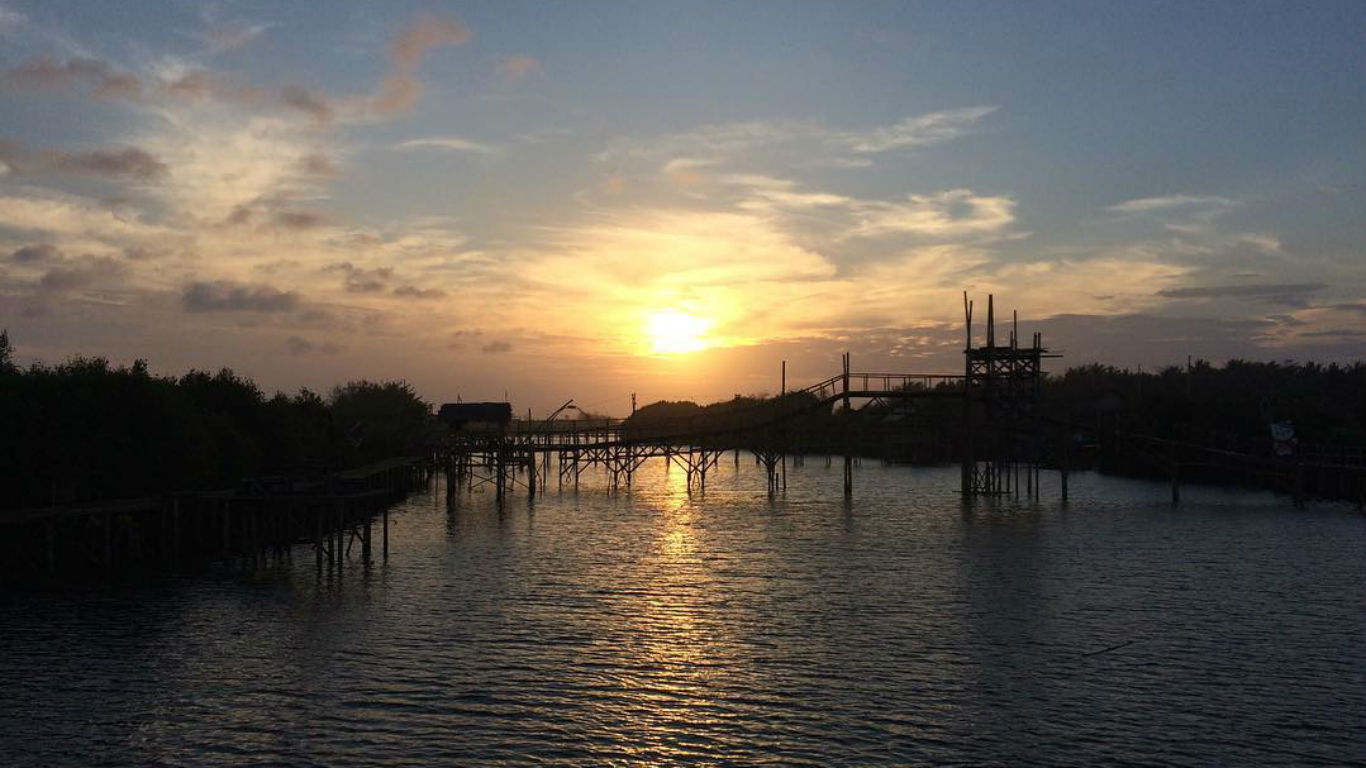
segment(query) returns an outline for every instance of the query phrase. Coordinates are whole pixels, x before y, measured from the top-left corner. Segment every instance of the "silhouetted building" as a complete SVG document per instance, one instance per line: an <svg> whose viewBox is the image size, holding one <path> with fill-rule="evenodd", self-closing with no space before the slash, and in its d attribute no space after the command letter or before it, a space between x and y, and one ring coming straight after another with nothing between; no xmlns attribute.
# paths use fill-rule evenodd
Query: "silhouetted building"
<svg viewBox="0 0 1366 768"><path fill-rule="evenodd" d="M474 402L472 403L445 403L438 409L437 418L451 430L504 430L512 419L511 404L504 402Z"/></svg>

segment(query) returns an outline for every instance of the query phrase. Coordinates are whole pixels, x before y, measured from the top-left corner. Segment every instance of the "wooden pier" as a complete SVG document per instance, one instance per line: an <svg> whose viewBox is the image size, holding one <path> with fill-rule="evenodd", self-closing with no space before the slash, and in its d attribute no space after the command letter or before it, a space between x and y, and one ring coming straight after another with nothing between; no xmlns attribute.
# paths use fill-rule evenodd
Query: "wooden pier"
<svg viewBox="0 0 1366 768"><path fill-rule="evenodd" d="M243 560L253 563L290 560L300 544L312 550L318 570L342 568L356 548L361 563L370 563L377 549L382 558L388 555L388 508L397 497L423 486L430 477L430 461L414 458L398 458L326 476L322 481L269 493L252 482L245 489L169 494L163 496L0 512L0 576L39 573L75 573L136 565L177 567L212 561Z"/></svg>

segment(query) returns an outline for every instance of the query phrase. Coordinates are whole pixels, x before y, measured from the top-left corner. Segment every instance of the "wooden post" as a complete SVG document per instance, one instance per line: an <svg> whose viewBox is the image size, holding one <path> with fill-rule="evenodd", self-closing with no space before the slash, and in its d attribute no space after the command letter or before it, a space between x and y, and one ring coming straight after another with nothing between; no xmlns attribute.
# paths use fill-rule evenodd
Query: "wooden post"
<svg viewBox="0 0 1366 768"><path fill-rule="evenodd" d="M382 520L382 554L385 561L387 561L389 553L389 528L388 503L383 505Z"/></svg>
<svg viewBox="0 0 1366 768"><path fill-rule="evenodd" d="M324 545L323 514L321 507L315 507L314 516L315 530L314 543L315 549L316 569L320 575L323 568L323 549Z"/></svg>
<svg viewBox="0 0 1366 768"><path fill-rule="evenodd" d="M334 517L336 530L334 532L334 559L336 567L340 571L345 553L345 526L344 513L342 502L336 501L334 504Z"/></svg>
<svg viewBox="0 0 1366 768"><path fill-rule="evenodd" d="M1068 501L1068 482L1071 434L1064 430L1062 438L1060 469L1061 499L1064 503Z"/></svg>
<svg viewBox="0 0 1366 768"><path fill-rule="evenodd" d="M537 472L537 462L534 450L534 445L529 443L528 446L528 459L527 463L528 479L529 497L534 498L537 492L538 483Z"/></svg>
<svg viewBox="0 0 1366 768"><path fill-rule="evenodd" d="M367 566L371 561L371 539L372 529L371 516L367 513L364 517L362 528L362 557L363 561Z"/></svg>
<svg viewBox="0 0 1366 768"><path fill-rule="evenodd" d="M1171 447L1170 468L1171 490L1171 502L1174 507L1180 503L1179 468L1178 447L1176 443L1172 443Z"/></svg>

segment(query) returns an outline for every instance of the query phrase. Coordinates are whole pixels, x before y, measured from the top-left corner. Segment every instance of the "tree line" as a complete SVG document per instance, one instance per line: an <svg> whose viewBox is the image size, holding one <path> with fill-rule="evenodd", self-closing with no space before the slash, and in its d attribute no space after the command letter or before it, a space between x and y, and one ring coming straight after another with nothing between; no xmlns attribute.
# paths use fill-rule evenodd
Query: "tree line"
<svg viewBox="0 0 1366 768"><path fill-rule="evenodd" d="M1201 360L1148 372L1093 365L1072 368L1059 376L1047 377L1040 392L1043 412L1101 432L1125 432L1177 439L1222 441L1252 449L1271 446L1270 424L1290 423L1300 444L1323 452L1366 447L1366 362L1339 364L1246 361L1233 359L1220 366Z"/></svg>
<svg viewBox="0 0 1366 768"><path fill-rule="evenodd" d="M56 365L16 366L6 332L0 334L0 509L239 486L244 480L278 476L308 478L398 455L416 454L439 439L429 406L403 381L350 381L324 396L309 390L267 396L256 384L226 368L215 372L193 370L179 377L151 375L144 360L117 367L103 359L78 357ZM1098 364L1076 367L1041 380L1037 411L1047 425L1043 435L1098 438L1123 433L1209 442L1260 454L1272 451L1270 424L1292 422L1297 440L1304 450L1331 452L1366 448L1366 362L1343 364L1230 361L1219 367L1204 360L1145 373ZM963 408L953 397L878 402L851 413L819 407L810 393L792 393L782 399L759 394L702 406L688 401L647 404L626 421L625 430L643 437L678 424L781 423L746 437L758 448L777 440L800 451L839 452L852 446L859 454L901 461L938 462L958 460L963 443Z"/></svg>
<svg viewBox="0 0 1366 768"><path fill-rule="evenodd" d="M78 357L53 366L36 363L24 369L14 362L7 333L0 333L0 488L0 508L19 508L97 499L129 498L165 492L233 488L247 480L279 475L304 479L394 456L419 452L430 438L430 407L404 382L355 381L334 388L326 397L305 388L293 395L266 395L256 384L226 368L213 372L193 370L179 377L152 375L142 359L128 366L113 366L106 359Z"/></svg>
<svg viewBox="0 0 1366 768"><path fill-rule="evenodd" d="M1036 401L1042 438L1098 440L1117 434L1141 435L1217 445L1258 454L1269 454L1273 446L1271 424L1291 424L1301 450L1329 454L1366 448L1366 363L1258 362L1233 359L1220 366L1201 360L1148 372L1098 364L1073 367L1060 374L1043 376ZM804 414L789 424L784 440L819 452L852 444L859 453L899 460L936 462L959 460L963 443L963 408L950 391L958 384L941 384L948 397L875 402L853 413L808 408L806 403L786 403L787 409ZM756 407L780 410L779 397L737 395L734 399L703 406L687 401L663 401L644 406L627 421L627 426L643 433L657 425L724 420L728 412L755 413Z"/></svg>

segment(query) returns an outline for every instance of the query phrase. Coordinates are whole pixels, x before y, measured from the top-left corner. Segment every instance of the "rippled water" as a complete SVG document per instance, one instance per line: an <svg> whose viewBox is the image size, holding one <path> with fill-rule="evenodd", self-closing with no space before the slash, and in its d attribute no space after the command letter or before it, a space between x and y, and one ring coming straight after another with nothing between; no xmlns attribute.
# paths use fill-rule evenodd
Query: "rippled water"
<svg viewBox="0 0 1366 768"><path fill-rule="evenodd" d="M1070 506L1046 483L1042 503L961 504L955 470L867 466L857 471L854 503L840 498L840 469L816 459L790 473L787 495L770 502L752 461L735 470L728 457L710 478L705 498L688 499L680 471L647 464L631 492L611 497L599 487L510 504L500 513L486 495L466 496L448 513L440 487L406 500L394 515L389 563L318 577L305 550L289 565L36 591L10 589L0 602L0 764L589 765L649 763L827 765L1366 764L1366 518L1346 506L1298 510L1270 495L1187 487L1175 511L1163 485L1074 474Z"/></svg>

